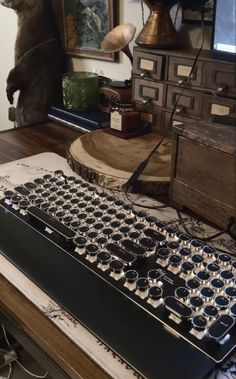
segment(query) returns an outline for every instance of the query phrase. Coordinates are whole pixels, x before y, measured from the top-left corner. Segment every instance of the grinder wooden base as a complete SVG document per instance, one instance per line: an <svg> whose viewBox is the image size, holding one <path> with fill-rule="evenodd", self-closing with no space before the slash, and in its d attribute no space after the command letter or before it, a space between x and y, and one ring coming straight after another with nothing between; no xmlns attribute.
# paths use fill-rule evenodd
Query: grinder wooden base
<svg viewBox="0 0 236 379"><path fill-rule="evenodd" d="M138 166L148 155L162 137L152 133L129 140L124 140L103 132L104 131L98 130L97 131L83 135L73 142L69 149L68 158L68 162L71 168L83 178L92 183L97 184L103 187L123 191L127 181ZM148 165L136 184L132 191L151 195L161 195L167 193L170 179L171 141L167 138L152 156Z"/></svg>

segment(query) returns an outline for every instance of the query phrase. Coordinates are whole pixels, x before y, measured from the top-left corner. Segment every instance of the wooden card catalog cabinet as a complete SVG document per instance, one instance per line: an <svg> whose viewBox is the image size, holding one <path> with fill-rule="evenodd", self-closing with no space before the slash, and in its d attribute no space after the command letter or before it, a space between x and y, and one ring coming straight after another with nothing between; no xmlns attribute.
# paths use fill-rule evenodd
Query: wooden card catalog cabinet
<svg viewBox="0 0 236 379"><path fill-rule="evenodd" d="M201 120L214 121L216 116L231 115L236 115L236 76L234 63L226 62L212 58L210 51L202 51L191 78L183 91L183 86L190 74L195 57L197 53L197 49L187 50L158 50L135 47L134 52L133 75L133 100L140 111L155 115L154 119L158 120L158 124L153 122L153 132L163 133L169 125L170 116L176 100L180 96L177 108L173 117L172 125L178 125L186 122L189 124Z"/></svg>
<svg viewBox="0 0 236 379"><path fill-rule="evenodd" d="M173 127L174 137L172 147L172 163L170 191L170 197L173 205L177 205L184 206L213 223L223 228L227 226L229 221L230 217L236 217L236 128L220 124L214 123L198 122L200 123L181 125Z"/></svg>

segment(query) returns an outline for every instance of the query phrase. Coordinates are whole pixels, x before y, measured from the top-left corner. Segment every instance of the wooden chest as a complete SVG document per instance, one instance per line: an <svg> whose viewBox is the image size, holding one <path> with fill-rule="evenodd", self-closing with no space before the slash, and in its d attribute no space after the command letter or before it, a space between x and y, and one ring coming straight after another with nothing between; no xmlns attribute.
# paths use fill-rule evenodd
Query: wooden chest
<svg viewBox="0 0 236 379"><path fill-rule="evenodd" d="M236 127L228 126L220 124L202 122L189 125L179 125L173 127L174 133L174 137L172 155L172 163L170 191L170 195L172 203L187 207L208 220L221 227L225 227L228 223L230 217L236 217Z"/></svg>

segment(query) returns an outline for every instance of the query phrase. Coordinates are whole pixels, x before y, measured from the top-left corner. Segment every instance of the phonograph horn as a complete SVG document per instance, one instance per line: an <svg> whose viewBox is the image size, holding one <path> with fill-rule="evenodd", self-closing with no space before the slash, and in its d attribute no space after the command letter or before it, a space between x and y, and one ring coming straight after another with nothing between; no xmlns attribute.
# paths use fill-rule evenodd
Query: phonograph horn
<svg viewBox="0 0 236 379"><path fill-rule="evenodd" d="M122 24L116 27L109 32L104 38L101 44L101 48L105 51L109 53L112 53L120 50L124 52L130 60L132 65L133 61L133 57L129 48L129 44L132 40L135 34L136 30L136 29L134 25L130 23L125 23L127 24Z"/></svg>

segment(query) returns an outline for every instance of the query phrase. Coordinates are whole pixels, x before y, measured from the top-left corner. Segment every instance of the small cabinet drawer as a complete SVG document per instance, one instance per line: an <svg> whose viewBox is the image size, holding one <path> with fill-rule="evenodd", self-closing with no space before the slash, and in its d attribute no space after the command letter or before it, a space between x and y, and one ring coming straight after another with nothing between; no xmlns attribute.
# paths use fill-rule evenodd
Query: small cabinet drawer
<svg viewBox="0 0 236 379"><path fill-rule="evenodd" d="M201 93L197 91L189 90L185 89L183 93L181 94L182 91L181 88L177 87L168 86L167 95L167 108L172 110L178 98L179 98L177 107L176 108L175 113L182 116L191 116L200 117L201 113Z"/></svg>
<svg viewBox="0 0 236 379"><path fill-rule="evenodd" d="M147 123L151 125L152 134L153 133L155 133L162 134L164 128L162 124L161 113L161 111L156 109L148 109L146 106L143 110L143 108L141 105L140 108L139 108L141 112L140 115L141 120L145 123Z"/></svg>
<svg viewBox="0 0 236 379"><path fill-rule="evenodd" d="M170 130L171 132L172 127L177 127L180 125L186 124L190 125L192 123L196 123L196 119L194 118L186 117L176 114L174 114L171 121ZM171 112L170 111L167 111L163 112L163 117L165 128L166 131L168 127L169 129L169 125L171 116Z"/></svg>
<svg viewBox="0 0 236 379"><path fill-rule="evenodd" d="M194 61L193 59L183 58L174 56L169 58L168 79L170 81L176 82L180 82L188 78L190 74ZM189 80L189 85L197 86L201 86L202 82L202 61L199 61L196 66L194 71L192 75L193 75L190 81Z"/></svg>
<svg viewBox="0 0 236 379"><path fill-rule="evenodd" d="M211 62L206 62L205 68L204 79L204 87L214 90L218 94L236 96L236 72L235 65L227 62L223 63Z"/></svg>
<svg viewBox="0 0 236 379"><path fill-rule="evenodd" d="M208 95L203 95L202 100L202 106L203 118L208 119L212 119L216 116L226 116L231 114L235 114L236 116L236 104L235 100L227 98Z"/></svg>
<svg viewBox="0 0 236 379"><path fill-rule="evenodd" d="M157 106L161 107L164 106L165 96L165 85L162 83L158 83L151 81L134 78L134 87L133 85L134 91L134 101L138 102L144 105L148 105Z"/></svg>
<svg viewBox="0 0 236 379"><path fill-rule="evenodd" d="M139 75L141 79L142 78L148 78L157 80L161 80L163 78L164 66L165 57L161 55L155 55L153 54L136 51L134 53L133 72L135 75Z"/></svg>

